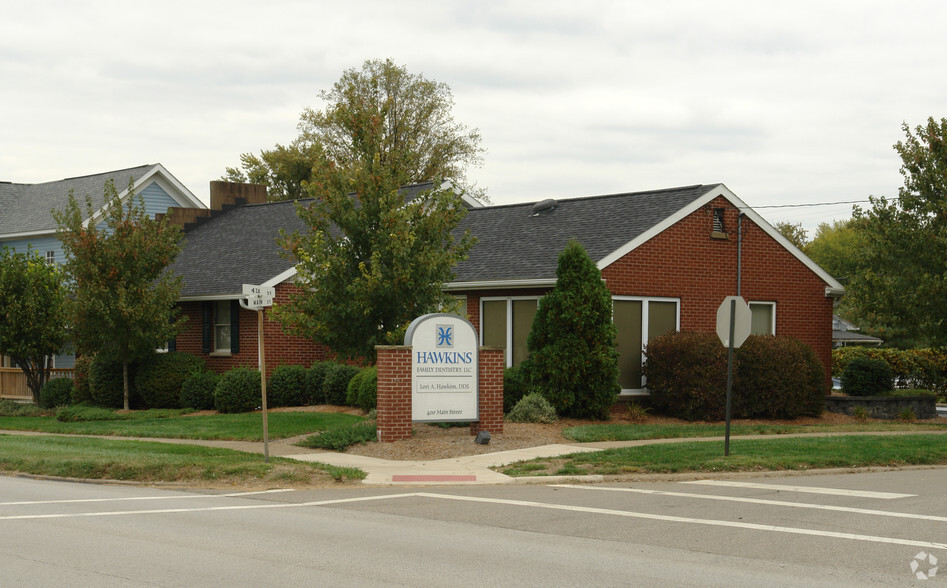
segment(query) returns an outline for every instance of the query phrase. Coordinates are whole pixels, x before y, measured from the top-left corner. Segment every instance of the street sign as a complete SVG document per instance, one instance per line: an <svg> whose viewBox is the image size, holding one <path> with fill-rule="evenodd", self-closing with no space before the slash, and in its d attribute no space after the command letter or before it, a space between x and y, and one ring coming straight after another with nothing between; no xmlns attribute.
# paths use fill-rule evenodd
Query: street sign
<svg viewBox="0 0 947 588"><path fill-rule="evenodd" d="M246 284L242 284L242 291L243 297L240 301L240 305L244 308L250 310L259 311L267 307L272 306L275 296L275 287L263 287L258 285Z"/></svg>
<svg viewBox="0 0 947 588"><path fill-rule="evenodd" d="M751 312L745 300L739 296L728 296L719 307L716 314L716 333L724 346L730 347L731 317L731 301L735 301L733 320L733 348L739 348L751 333Z"/></svg>

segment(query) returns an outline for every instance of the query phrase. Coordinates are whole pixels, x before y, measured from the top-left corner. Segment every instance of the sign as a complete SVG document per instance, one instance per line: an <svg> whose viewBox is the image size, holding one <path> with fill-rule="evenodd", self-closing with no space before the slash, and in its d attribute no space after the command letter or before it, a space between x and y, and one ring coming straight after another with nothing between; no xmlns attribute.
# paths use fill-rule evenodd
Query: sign
<svg viewBox="0 0 947 588"><path fill-rule="evenodd" d="M733 320L733 348L739 348L751 333L751 312L747 304L741 296L728 296L718 308L716 316L716 333L724 346L730 347L731 309L731 301L735 301Z"/></svg>
<svg viewBox="0 0 947 588"><path fill-rule="evenodd" d="M259 311L266 307L272 306L275 295L275 287L264 287L257 285L247 284L243 284L242 289L242 293L244 298L240 299L240 305L244 308L250 310Z"/></svg>
<svg viewBox="0 0 947 588"><path fill-rule="evenodd" d="M408 328L405 337L405 345L412 347L411 375L412 379L412 422L479 421L478 407L478 339L476 331L469 321L458 315L440 313L425 315L414 320Z"/></svg>

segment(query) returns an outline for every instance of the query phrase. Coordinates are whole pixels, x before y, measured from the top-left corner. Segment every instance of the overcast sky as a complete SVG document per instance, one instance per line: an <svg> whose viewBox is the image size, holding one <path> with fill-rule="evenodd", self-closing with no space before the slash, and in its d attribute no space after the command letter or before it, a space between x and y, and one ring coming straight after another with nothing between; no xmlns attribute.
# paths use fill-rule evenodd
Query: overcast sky
<svg viewBox="0 0 947 588"><path fill-rule="evenodd" d="M900 126L947 116L947 2L901 2L617 1L417 1L165 0L159 3L0 0L0 180L35 183L159 162L206 203L209 182L240 162L238 155L292 142L301 110L322 107L316 94L367 59L386 58L453 89L455 119L482 132L486 163L468 174L498 204L722 182L771 222L800 222L811 231L819 222L850 217L851 205L771 209L778 205L863 201L870 195L895 195L902 182L893 144L904 136Z"/></svg>

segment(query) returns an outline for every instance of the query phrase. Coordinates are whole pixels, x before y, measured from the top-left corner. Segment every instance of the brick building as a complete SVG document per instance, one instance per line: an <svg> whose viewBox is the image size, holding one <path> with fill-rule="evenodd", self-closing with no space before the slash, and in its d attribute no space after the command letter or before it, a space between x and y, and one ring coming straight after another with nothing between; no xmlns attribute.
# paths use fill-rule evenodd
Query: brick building
<svg viewBox="0 0 947 588"><path fill-rule="evenodd" d="M517 365L526 355L526 338L540 298L554 286L558 254L572 238L578 240L597 264L613 296L623 394L645 393L641 373L642 349L649 339L672 330L714 330L716 309L726 296L740 293L751 305L754 333L794 336L811 346L828 370L830 365L833 301L844 292L840 284L790 243L722 184L714 184L526 204L483 207L468 201L469 212L458 231L468 230L479 239L468 259L457 267L456 278L444 287L464 302L467 316L478 331L482 345L504 348L506 365ZM265 193L245 186L214 182L211 208L218 210L190 223L185 250L171 269L185 278L181 304L191 326L174 343L176 349L204 356L217 372L238 365L257 366L257 323L255 313L238 307L243 283L275 287L277 305L297 286L293 265L276 242L280 230L306 230L296 216L294 202L265 203ZM329 354L323 345L284 334L278 324L268 319L265 324L268 369L281 364L309 364ZM229 201L226 211L218 202Z"/></svg>

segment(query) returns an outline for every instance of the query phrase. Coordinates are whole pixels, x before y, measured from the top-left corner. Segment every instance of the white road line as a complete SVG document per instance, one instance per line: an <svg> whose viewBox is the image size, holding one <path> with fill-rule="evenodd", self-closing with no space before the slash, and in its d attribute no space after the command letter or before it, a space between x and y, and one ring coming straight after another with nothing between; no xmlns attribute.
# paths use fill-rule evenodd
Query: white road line
<svg viewBox="0 0 947 588"><path fill-rule="evenodd" d="M773 506L845 512L859 514L932 521L937 522L947 522L947 517L943 516L927 515L839 506L792 502L729 496L711 495L632 488L606 487L561 484L552 486L554 487L598 491L611 491L653 495L658 495L723 501L738 502Z"/></svg>
<svg viewBox="0 0 947 588"><path fill-rule="evenodd" d="M105 502L140 501L165 500L178 500L212 498L227 497L238 497L274 493L291 492L295 490L291 489L272 489L263 491L241 492L221 494L187 494L164 496L154 496L107 498L77 499L61 500L30 501L4 502L0 503L0 506L10 506L52 504L88 503Z"/></svg>
<svg viewBox="0 0 947 588"><path fill-rule="evenodd" d="M729 521L683 517L597 508L503 499L496 499L423 493L417 493L418 496L441 499L507 505L623 517L644 519L687 524L726 527L758 531L804 535L890 544L894 544L931 549L947 549L947 543L943 543L878 536L836 532Z"/></svg>
<svg viewBox="0 0 947 588"><path fill-rule="evenodd" d="M694 480L680 483L688 484L722 486L731 487L760 489L795 492L867 498L886 499L894 499L912 497L917 496L913 494L904 494L870 491L853 490L826 488L755 483L721 480Z"/></svg>
<svg viewBox="0 0 947 588"><path fill-rule="evenodd" d="M405 497L410 496L417 496L417 494L397 494L389 495L319 501L299 503L261 503L255 504L212 507L184 508L145 510L67 513L16 515L6 515L0 516L0 521L13 520L87 518L130 515L165 514L201 512L248 510L274 508L295 508L311 506L321 506Z"/></svg>

